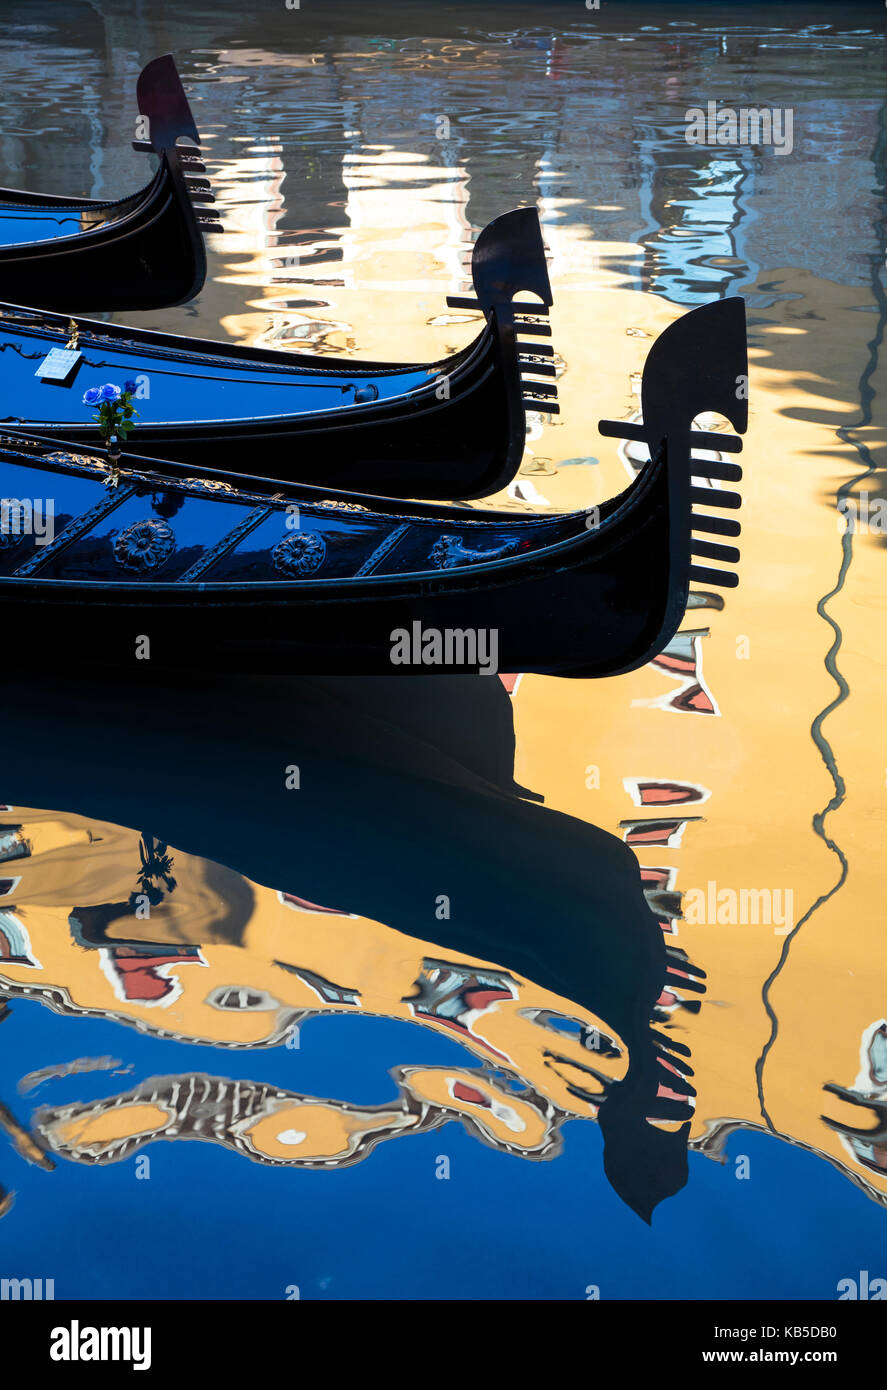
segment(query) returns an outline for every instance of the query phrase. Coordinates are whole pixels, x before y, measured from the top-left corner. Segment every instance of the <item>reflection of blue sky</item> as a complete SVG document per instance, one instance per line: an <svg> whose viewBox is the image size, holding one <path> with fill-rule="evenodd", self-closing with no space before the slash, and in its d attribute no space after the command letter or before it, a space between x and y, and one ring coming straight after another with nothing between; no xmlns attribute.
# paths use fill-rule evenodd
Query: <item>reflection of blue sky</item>
<svg viewBox="0 0 887 1390"><path fill-rule="evenodd" d="M751 201L752 183L744 156L718 154L690 168L680 164L664 164L670 173L677 170L689 187L684 195L669 193L665 183L665 207L653 209L653 177L642 190L642 204L653 230L640 236L648 257L648 288L682 305L694 307L729 292L737 282L753 278L758 270L744 258L741 248L743 223L748 215L740 201L744 193Z"/></svg>
<svg viewBox="0 0 887 1390"><path fill-rule="evenodd" d="M101 1168L60 1161L52 1174L27 1165L5 1143L0 1150L0 1181L17 1192L16 1204L0 1226L0 1273L56 1279L56 1297L285 1298L287 1285L298 1284L303 1299L392 1298L585 1298L588 1285L598 1284L602 1298L835 1298L838 1278L884 1269L881 1229L870 1201L821 1160L772 1138L740 1132L730 1140L726 1166L691 1153L689 1187L656 1210L651 1231L618 1199L603 1174L600 1131L594 1123L572 1121L565 1126L563 1152L554 1162L532 1162L493 1151L452 1123L434 1132L387 1141L354 1167L325 1173L269 1168L201 1141L158 1142L140 1151L151 1159L150 1179L137 1179L135 1157ZM15 1001L0 1034L0 1094L23 1120L35 1106L115 1094L151 1075L193 1070L263 1081L311 1094L379 1105L395 1095L388 1069L400 1063L473 1065L477 1060L454 1042L413 1024L382 1019L327 1016L303 1025L300 1050L231 1051L159 1040L102 1020L61 1017L38 1005ZM75 1056L104 1054L135 1064L131 1077L98 1073L46 1083L26 1098L15 1095L22 1072ZM441 1153L450 1157L451 1179L436 1179L435 1162ZM750 1158L750 1179L735 1178L736 1156Z"/></svg>

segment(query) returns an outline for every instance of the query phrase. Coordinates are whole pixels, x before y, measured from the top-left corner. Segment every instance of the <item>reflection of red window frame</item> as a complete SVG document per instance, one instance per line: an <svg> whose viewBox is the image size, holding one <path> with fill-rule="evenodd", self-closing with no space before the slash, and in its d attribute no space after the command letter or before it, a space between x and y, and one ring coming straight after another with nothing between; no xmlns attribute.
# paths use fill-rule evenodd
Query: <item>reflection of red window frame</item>
<svg viewBox="0 0 887 1390"><path fill-rule="evenodd" d="M704 820L702 816L672 816L665 818L626 818L618 823L619 829L623 831L624 842L632 848L656 847L680 847L684 830L688 824Z"/></svg>
<svg viewBox="0 0 887 1390"><path fill-rule="evenodd" d="M645 888L656 889L667 891L673 889L678 870L675 866L665 867L651 867L640 865L640 871L641 881Z"/></svg>
<svg viewBox="0 0 887 1390"><path fill-rule="evenodd" d="M623 785L637 807L652 808L698 804L705 802L711 794L709 789L699 784L667 778L646 777L624 777Z"/></svg>
<svg viewBox="0 0 887 1390"><path fill-rule="evenodd" d="M678 690L669 695L642 702L652 707L666 709L675 712L687 712L719 716L720 710L703 676L701 639L711 634L709 628L677 633L670 644L649 664L681 683ZM684 654L681 648L688 644L693 658Z"/></svg>
<svg viewBox="0 0 887 1390"><path fill-rule="evenodd" d="M149 1007L156 1006L166 1007L180 996L183 986L176 973L160 973L187 964L207 965L199 947L187 946L166 949L152 954L125 945L99 948L99 964L102 972L111 984L116 997L123 1002ZM145 971L149 980L158 987L154 992L138 994L130 991L139 982L138 975Z"/></svg>

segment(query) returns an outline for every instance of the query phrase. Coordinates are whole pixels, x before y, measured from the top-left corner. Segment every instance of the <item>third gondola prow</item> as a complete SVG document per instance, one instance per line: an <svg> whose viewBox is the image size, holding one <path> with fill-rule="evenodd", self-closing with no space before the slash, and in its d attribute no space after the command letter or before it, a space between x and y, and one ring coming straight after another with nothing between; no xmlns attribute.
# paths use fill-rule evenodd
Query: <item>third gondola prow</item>
<svg viewBox="0 0 887 1390"><path fill-rule="evenodd" d="M199 134L171 54L148 62L137 83L138 117L132 129L146 138L134 140L134 149L159 156L159 166L152 180L138 192L112 202L0 188L0 297L36 308L73 312L150 310L190 301L201 289L206 277L205 231L223 230L217 214L210 206L214 200L201 155Z"/></svg>

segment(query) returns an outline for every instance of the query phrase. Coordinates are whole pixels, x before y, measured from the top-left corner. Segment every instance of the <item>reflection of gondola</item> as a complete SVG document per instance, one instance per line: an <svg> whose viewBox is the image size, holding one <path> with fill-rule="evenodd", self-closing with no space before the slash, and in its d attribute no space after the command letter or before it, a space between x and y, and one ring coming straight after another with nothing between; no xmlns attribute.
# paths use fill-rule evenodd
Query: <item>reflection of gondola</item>
<svg viewBox="0 0 887 1390"><path fill-rule="evenodd" d="M82 404L84 383L136 379L140 452L152 457L175 458L194 468L244 472L245 459L274 478L404 497L466 498L487 495L511 481L523 455L526 407L554 412L555 384L523 377L554 377L551 345L537 340L551 334L545 316L552 299L536 209L521 209L498 218L481 233L473 250L472 269L477 299L451 302L483 309L488 319L479 337L455 356L429 364L400 365L356 362L197 340L80 319L76 324L81 358L62 383L36 378L35 365L51 348L65 344L70 326L67 319L0 304L0 347L6 400L15 403L15 419L65 439L95 446L100 436ZM512 303L514 293L532 292L538 300Z"/></svg>
<svg viewBox="0 0 887 1390"><path fill-rule="evenodd" d="M686 1048L668 1031L650 1027L663 988L700 991L699 971L671 947L644 899L636 857L614 834L533 802L513 780L514 735L510 701L498 680L279 681L270 685L235 677L220 686L202 676L165 678L146 663L144 672L120 678L110 702L100 677L69 680L63 712L48 690L12 677L3 684L0 712L18 731L4 763L3 792L13 805L26 798L102 820L152 826L183 863L186 854L223 863L253 882L298 893L313 904L330 904L433 946L427 972L410 997L417 1018L458 1022L460 985L476 973L459 962L478 956L506 972L522 1001L539 985L593 1015L623 1062L618 1080L593 1041L574 1049L542 1017L538 1024L546 1067L601 1124L606 1173L621 1196L643 1217L686 1181L690 1084ZM144 920L122 902L109 912L77 908L76 939L83 948L148 952L151 958L213 945L186 911L164 935L161 913ZM245 923L231 914L212 934L229 948L244 945ZM291 939L277 948L298 964L299 924L294 916ZM345 928L340 916L330 930L330 971ZM298 759L299 790L287 789L284 770ZM239 985L233 955L226 962L226 984ZM29 972L25 988L39 991L40 978Z"/></svg>
<svg viewBox="0 0 887 1390"><path fill-rule="evenodd" d="M146 310L188 301L201 289L207 272L202 227L216 227L215 214L191 205L212 202L198 146L199 137L171 55L151 61L139 76L138 105L150 136L135 147L159 154L161 165L149 185L131 196L110 202L0 189L0 295L42 309ZM176 142L180 135L191 139L195 146L179 148Z"/></svg>
<svg viewBox="0 0 887 1390"><path fill-rule="evenodd" d="M3 449L0 493L18 499L54 497L58 524L54 540L42 546L22 529L2 537L0 591L7 615L20 619L20 656L27 646L94 659L131 659L137 634L151 638L151 660L226 666L367 674L413 669L534 671L565 675L600 676L635 668L660 652L682 620L691 578L733 586L735 573L693 565L692 554L734 562L738 551L691 537L691 529L735 535L738 523L691 510L696 502L728 508L739 506L738 493L691 487L691 443L710 438L689 428L698 411L714 408L744 430L747 406L735 396L735 380L745 369L742 301L733 299L697 310L666 330L649 355L643 382L644 426L654 457L625 492L589 514L521 518L490 511L465 512L303 489L273 495L254 478L222 486L182 479L174 464L155 472L134 458L116 488L107 488L102 462L8 435ZM736 464L704 465L728 480L740 475ZM711 337L720 333L721 352L711 350ZM732 440L718 433L721 449Z"/></svg>

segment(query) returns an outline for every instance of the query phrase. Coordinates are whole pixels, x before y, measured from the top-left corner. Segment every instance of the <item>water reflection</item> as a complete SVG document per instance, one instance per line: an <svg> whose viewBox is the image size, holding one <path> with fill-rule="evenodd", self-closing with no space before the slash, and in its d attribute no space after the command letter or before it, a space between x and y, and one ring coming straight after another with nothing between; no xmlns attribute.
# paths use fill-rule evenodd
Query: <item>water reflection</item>
<svg viewBox="0 0 887 1390"><path fill-rule="evenodd" d="M533 416L523 471L500 504L519 511L581 508L616 492L639 461L597 439L598 417L630 417L648 344L683 307L728 291L745 295L752 311L751 430L746 442L742 584L728 599L698 592L683 631L653 665L614 682L576 683L511 676L512 708L493 715L471 703L501 697L474 682L426 714L402 704L394 724L370 687L302 687L285 740L264 736L263 721L283 729L291 689L223 691L230 727L213 715L219 692L190 690L182 706L153 707L149 685L78 696L68 725L53 698L12 681L2 710L12 758L0 875L9 883L5 979L52 984L48 1002L185 1038L126 1080L92 1073L52 1081L0 1113L16 1145L31 1134L30 1106L46 1102L44 1164L66 1155L45 1187L151 1133L202 1132L252 1158L251 1191L273 1166L242 1133L268 1115L262 1135L302 1136L282 1158L362 1144L384 1132L407 1138L445 1113L501 1149L495 1172L564 1173L570 1232L539 1235L558 1267L591 1235L577 1226L594 1176L569 1165L584 1141L567 1119L612 1114L606 1160L628 1201L673 1191L684 1171L679 1119L650 1124L632 1105L631 1065L651 1056L650 1030L690 1049L696 1098L687 1139L699 1178L654 1217L669 1285L707 1296L720 1269L723 1293L830 1296L885 1202L882 921L883 532L841 533L834 502L868 490L870 511L883 496L884 37L868 6L606 6L591 15L579 4L446 5L405 20L405 6L246 9L227 1L143 7L12 1L0 45L4 183L111 198L144 182L144 162L128 150L135 76L148 57L175 49L231 233L211 241L209 282L196 304L144 320L163 329L382 359L434 360L461 348L476 331L471 315L437 313L446 293L464 293L472 234L508 206L536 203L550 250L561 417ZM404 1056L383 1093L365 1094L359 1042L341 1075L299 1086L272 1066L295 1022L319 1012L369 1029L373 1017L410 1020L417 1038L458 1041L465 1055ZM795 150L784 159L765 149L688 147L683 134L688 106L737 102L795 109ZM687 903L714 890L793 892L797 930L782 938L765 924L691 920ZM705 994L662 976L665 945L707 972ZM626 1291L663 1295L648 1246L637 1252ZM384 1140L374 1159L334 1182L355 1184L410 1146ZM0 1038L27 1035L28 1003L13 999ZM791 1251L809 1228L808 1259L777 1263L786 1220ZM554 1153L559 1133L564 1147L553 1165L511 1163L511 1153ZM26 1050L15 1077L66 1059ZM733 1181L736 1150L753 1158L753 1183ZM148 889L163 896L142 921L131 903ZM529 1227L545 1205L537 1187L520 1210ZM302 790L284 792L285 766L301 766ZM22 1183L18 1211L35 1223L36 1204ZM586 1046L595 1035L611 1037L618 1056ZM32 901L17 896L33 869L40 879ZM109 1194L122 1163L95 1174ZM434 917L439 895L452 897L449 922ZM194 1055L189 1037L228 1049ZM24 857L25 825L42 849ZM640 863L643 901L624 842ZM704 1206L710 1172L720 1206ZM481 1150L471 1188L483 1193ZM127 1054L107 1037L95 1052ZM756 1135L786 1140L755 1151ZM853 1253L836 1253L852 1225Z"/></svg>
<svg viewBox="0 0 887 1390"><path fill-rule="evenodd" d="M459 1117L488 1143L534 1158L558 1152L560 1124L575 1114L600 1119L606 1172L620 1195L643 1217L686 1180L690 1098L688 1047L669 1032L670 986L701 990L700 972L664 940L631 852L613 835L545 808L513 782L511 701L501 683L476 678L346 683L232 681L220 692L195 678L172 687L140 677L121 688L115 709L104 708L103 682L71 684L63 728L38 692L10 694L24 747L44 747L49 756L7 763L4 786L84 813L28 811L12 800L4 826L17 878L5 897L3 989L67 1013L101 1014L168 1038L239 1047L280 1045L313 1013L356 1011L406 1018L457 1037L486 1069L400 1068L397 1102L371 1111L220 1078L214 1101L207 1076L147 1080L126 1094L39 1114L36 1131L56 1154L100 1163L126 1156L149 1137L212 1137L267 1161L334 1165L355 1161L379 1141ZM84 761L50 752L49 744L82 748ZM122 828L126 821L155 827L164 837ZM156 739L162 759L144 759Z"/></svg>

